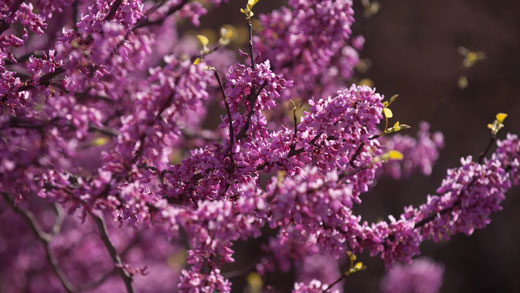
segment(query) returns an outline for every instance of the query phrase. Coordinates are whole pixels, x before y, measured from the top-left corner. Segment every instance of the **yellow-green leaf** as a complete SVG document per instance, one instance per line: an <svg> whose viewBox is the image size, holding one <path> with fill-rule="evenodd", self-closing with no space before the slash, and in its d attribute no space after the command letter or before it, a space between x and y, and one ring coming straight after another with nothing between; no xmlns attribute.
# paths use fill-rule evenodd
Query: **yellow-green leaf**
<svg viewBox="0 0 520 293"><path fill-rule="evenodd" d="M395 95L393 95L390 99L388 105L390 105L400 96L397 94Z"/></svg>
<svg viewBox="0 0 520 293"><path fill-rule="evenodd" d="M501 123L505 120L508 115L509 114L503 113L498 113L496 116L497 121L500 123Z"/></svg>
<svg viewBox="0 0 520 293"><path fill-rule="evenodd" d="M383 112L385 117L388 118L392 118L393 116L393 115L392 111L388 108L383 108Z"/></svg>
<svg viewBox="0 0 520 293"><path fill-rule="evenodd" d="M354 262L357 258L357 256L353 253L351 251L347 251L347 254L352 262Z"/></svg>
<svg viewBox="0 0 520 293"><path fill-rule="evenodd" d="M248 0L248 1L247 5L251 8L253 8L255 4L256 5L259 1L260 0Z"/></svg>
<svg viewBox="0 0 520 293"><path fill-rule="evenodd" d="M373 80L372 80L368 78L366 78L362 79L359 83L359 85L364 86L373 87L374 85L374 84Z"/></svg>
<svg viewBox="0 0 520 293"><path fill-rule="evenodd" d="M98 137L92 140L91 143L94 146L101 146L106 144L111 140L107 137L101 136L103 137Z"/></svg>
<svg viewBox="0 0 520 293"><path fill-rule="evenodd" d="M457 82L457 85L459 89L463 89L467 88L469 83L467 77L465 76L460 76Z"/></svg>
<svg viewBox="0 0 520 293"><path fill-rule="evenodd" d="M206 36L202 35L197 35L197 37L203 46L203 47L207 47L208 43L209 45L209 40Z"/></svg>
<svg viewBox="0 0 520 293"><path fill-rule="evenodd" d="M363 267L363 263L361 262L357 262L354 267L353 269L356 271L360 271Z"/></svg>
<svg viewBox="0 0 520 293"><path fill-rule="evenodd" d="M392 150L388 152L388 156L390 160L402 160L404 156L403 155L402 153L396 150Z"/></svg>
<svg viewBox="0 0 520 293"><path fill-rule="evenodd" d="M248 284L250 288L253 292L261 292L262 286L263 288L263 282L261 277L258 273L254 272L252 272L248 274L247 279Z"/></svg>

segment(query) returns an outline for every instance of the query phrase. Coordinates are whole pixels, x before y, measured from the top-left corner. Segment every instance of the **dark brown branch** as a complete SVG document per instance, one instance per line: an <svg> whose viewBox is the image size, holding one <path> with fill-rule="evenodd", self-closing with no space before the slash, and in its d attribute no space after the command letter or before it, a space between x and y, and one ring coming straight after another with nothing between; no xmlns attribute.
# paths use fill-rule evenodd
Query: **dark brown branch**
<svg viewBox="0 0 520 293"><path fill-rule="evenodd" d="M246 136L246 134L249 128L251 118L254 113L254 108L259 95L262 91L267 85L267 81L264 81L260 88L256 93L252 91L251 93L250 106L246 122L240 131L236 138L237 141L241 139Z"/></svg>
<svg viewBox="0 0 520 293"><path fill-rule="evenodd" d="M253 33L252 24L251 20L248 20L248 24L249 40L249 51L250 55L251 67L253 70L255 67L255 59L254 55L253 38Z"/></svg>
<svg viewBox="0 0 520 293"><path fill-rule="evenodd" d="M116 273L116 269L114 268L112 271L108 272L98 279L80 286L81 287L77 288L77 292L91 291L97 288L102 285L102 284Z"/></svg>
<svg viewBox="0 0 520 293"><path fill-rule="evenodd" d="M54 71L43 75L39 80L39 85L43 85L48 86L51 80L65 71L62 67L56 67ZM29 81L26 81L25 85L17 89L16 92L19 92L29 90L34 88L34 85L32 85L32 80L27 80Z"/></svg>
<svg viewBox="0 0 520 293"><path fill-rule="evenodd" d="M356 150L353 156L350 160L347 166L354 167L354 163L357 158L360 154L362 150L366 143L362 142L361 143Z"/></svg>
<svg viewBox="0 0 520 293"><path fill-rule="evenodd" d="M478 163L481 164L489 151L496 140L496 136L493 135L490 140L484 151L481 153L478 159Z"/></svg>
<svg viewBox="0 0 520 293"><path fill-rule="evenodd" d="M444 209L425 218L418 222L414 225L414 229L423 227L425 225L431 222L439 215L443 215L448 213L452 211L459 205L460 205L460 200L457 200L451 207L447 208Z"/></svg>
<svg viewBox="0 0 520 293"><path fill-rule="evenodd" d="M45 252L47 260L51 266L54 272L60 281L62 285L67 292L73 292L76 290L74 286L70 281L60 266L58 261L53 251L50 246L50 242L53 236L44 232L32 212L23 209L16 205L14 202L6 192L1 192L3 198L11 207L16 213L23 217L28 224L35 235L40 241L44 247Z"/></svg>
<svg viewBox="0 0 520 293"><path fill-rule="evenodd" d="M108 136L115 137L119 136L119 132L116 130L112 128L106 127L99 127L91 123L89 123L89 131L97 131Z"/></svg>
<svg viewBox="0 0 520 293"><path fill-rule="evenodd" d="M222 275L227 279L235 278L246 274L248 273L255 268L256 264L261 260L262 256L260 255L259 255L252 261L249 264L242 268L232 271L227 272L223 272Z"/></svg>
<svg viewBox="0 0 520 293"><path fill-rule="evenodd" d="M328 285L326 289L321 292L323 293L327 292L331 289L337 284L341 282L342 280L346 278L346 274L341 274L343 275L336 280L330 284Z"/></svg>
<svg viewBox="0 0 520 293"><path fill-rule="evenodd" d="M216 141L218 140L218 136L213 134L214 133L207 132L209 133L182 128L184 129L180 129L181 133L186 140L190 140L199 139L206 141Z"/></svg>
<svg viewBox="0 0 520 293"><path fill-rule="evenodd" d="M162 18L155 20L151 21L147 19L149 18L144 18L143 20L138 22L131 30L132 31L136 30L136 29L148 26L157 25L161 25L167 18L168 17L172 15L184 7L189 1L187 0L183 0L182 2L174 6L170 7L166 13ZM156 10L165 3L167 1L163 1L160 5L155 7L150 10L148 14L155 11Z"/></svg>
<svg viewBox="0 0 520 293"><path fill-rule="evenodd" d="M460 196L465 192L469 191L472 186L476 181L476 177L475 176L471 182L468 185L466 189L462 191L458 194L458 198L451 207L446 208L436 213L432 214L425 218L415 224L414 228L419 228L431 222L439 215L443 215L448 213L452 211L461 204ZM496 140L496 136L494 134L490 140L484 151L480 155L478 160L478 164L482 164L482 162ZM510 167L508 166L506 169Z"/></svg>
<svg viewBox="0 0 520 293"><path fill-rule="evenodd" d="M134 292L132 284L132 278L130 274L124 269L124 265L119 254L118 254L117 250L112 243L109 237L105 222L102 216L97 215L92 212L90 212L91 217L93 218L98 228L100 235L100 237L104 244L114 264L116 270L119 274L125 285L126 291L130 293Z"/></svg>
<svg viewBox="0 0 520 293"><path fill-rule="evenodd" d="M115 0L112 4L110 8L109 12L105 18L104 20L106 21L110 21L115 15L117 11L121 5L122 4L122 0Z"/></svg>
<svg viewBox="0 0 520 293"><path fill-rule="evenodd" d="M80 0L74 0L72 3L72 16L73 28L76 33L78 31L77 27L78 15L78 1Z"/></svg>
<svg viewBox="0 0 520 293"><path fill-rule="evenodd" d="M215 70L214 69L214 74L217 80L222 94L228 117L229 123L229 133L230 137L229 154L230 162L233 166L234 165L233 160L233 155L234 135L234 131L232 121L232 115L230 109L229 104L227 101L227 96L224 89L223 84L217 71Z"/></svg>

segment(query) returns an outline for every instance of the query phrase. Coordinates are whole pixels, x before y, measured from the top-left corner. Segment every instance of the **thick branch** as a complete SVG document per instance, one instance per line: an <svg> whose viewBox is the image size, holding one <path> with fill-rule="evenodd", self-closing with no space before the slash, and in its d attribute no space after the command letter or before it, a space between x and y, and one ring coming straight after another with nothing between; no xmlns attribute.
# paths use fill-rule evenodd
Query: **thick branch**
<svg viewBox="0 0 520 293"><path fill-rule="evenodd" d="M104 20L106 21L110 21L115 15L117 11L121 5L122 4L122 0L115 0L112 4L109 12L105 18Z"/></svg>

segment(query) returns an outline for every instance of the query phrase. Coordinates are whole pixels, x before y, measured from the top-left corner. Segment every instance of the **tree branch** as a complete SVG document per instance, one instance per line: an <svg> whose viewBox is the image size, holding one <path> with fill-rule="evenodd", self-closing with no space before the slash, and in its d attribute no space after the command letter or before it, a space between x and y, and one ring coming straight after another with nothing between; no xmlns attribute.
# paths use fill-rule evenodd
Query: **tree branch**
<svg viewBox="0 0 520 293"><path fill-rule="evenodd" d="M23 209L16 205L6 192L1 192L3 198L11 207L16 213L23 217L28 224L35 235L40 241L43 244L46 255L46 257L54 272L60 281L62 285L67 292L73 292L76 290L74 286L68 278L60 266L58 261L55 255L50 246L50 242L52 239L52 235L44 232L39 224L36 219L33 213L27 210Z"/></svg>
<svg viewBox="0 0 520 293"><path fill-rule="evenodd" d="M228 117L229 123L229 132L230 136L229 153L230 162L234 167L233 155L234 135L234 131L232 121L232 117L229 104L227 101L227 96L224 89L223 84L217 71L218 70L213 70L215 76L217 80L222 94Z"/></svg>
<svg viewBox="0 0 520 293"><path fill-rule="evenodd" d="M257 93L252 92L251 95L250 103L250 107L247 118L246 122L240 131L236 138L237 141L245 137L249 127L251 118L254 113L254 107L258 98L259 95L266 86L268 81L264 81Z"/></svg>
<svg viewBox="0 0 520 293"><path fill-rule="evenodd" d="M116 249L112 243L109 237L105 222L102 216L94 214L94 212L90 211L88 212L94 220L98 228L100 235L101 240L102 240L115 266L115 269L119 274L125 285L126 289L128 293L134 292L132 284L132 278L130 274L124 269L124 265Z"/></svg>
<svg viewBox="0 0 520 293"><path fill-rule="evenodd" d="M454 202L452 206L444 209L436 213L432 214L425 218L415 224L414 229L422 227L435 219L438 215L442 215L446 214L450 212L454 209L461 204L460 197L464 192L469 191L469 190L476 181L476 177L474 177L472 181L468 184L467 188L461 192L458 196L458 199ZM490 140L484 151L480 154L478 161L478 164L482 164L484 159L489 151L496 140L496 136L494 135L493 135ZM508 168L507 166L506 169Z"/></svg>
<svg viewBox="0 0 520 293"><path fill-rule="evenodd" d="M177 5L170 7L166 13L162 18L153 21L149 21L147 17L137 23L130 31L133 31L139 28L155 25L161 25L166 19L166 18L170 16L184 7L189 1L187 0L183 0L182 2ZM167 1L163 1L160 5L150 10L148 14L156 10L165 3Z"/></svg>
<svg viewBox="0 0 520 293"><path fill-rule="evenodd" d="M250 19L248 21L249 43L249 48L250 54L251 68L254 69L255 67L254 53L253 42L253 36L252 23Z"/></svg>
<svg viewBox="0 0 520 293"><path fill-rule="evenodd" d="M115 0L112 4L108 14L107 15L104 20L105 21L110 21L115 15L117 11L121 5L122 4L122 0Z"/></svg>

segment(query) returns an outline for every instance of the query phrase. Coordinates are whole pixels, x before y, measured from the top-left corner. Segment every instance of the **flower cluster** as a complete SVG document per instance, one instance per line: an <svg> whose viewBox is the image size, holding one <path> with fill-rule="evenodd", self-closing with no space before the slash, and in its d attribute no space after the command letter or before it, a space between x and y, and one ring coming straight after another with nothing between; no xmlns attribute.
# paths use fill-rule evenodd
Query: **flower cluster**
<svg viewBox="0 0 520 293"><path fill-rule="evenodd" d="M255 42L260 58L270 60L275 70L280 72L287 76L297 76L300 81L292 91L287 92L284 96L290 99L294 96L332 93L345 83L352 75L352 69L359 60L356 50L347 43L351 36L351 27L354 21L353 5L351 0L331 1L308 1L290 0L288 6L259 17L264 28ZM357 41L357 48L361 47Z"/></svg>
<svg viewBox="0 0 520 293"><path fill-rule="evenodd" d="M208 38L199 35L203 48L200 52L181 21L188 19L195 26L208 9L226 1L144 0L19 1L6 0L0 6L0 217L5 225L0 234L0 281L3 290L12 291L122 292L167 292L231 292L231 281L254 270L263 277L271 272L297 272L296 292L317 292L338 290L346 276L366 268L354 258L359 252L381 257L389 267L397 261L408 262L419 253L422 241L447 239L457 232L469 234L489 223L491 213L499 211L507 190L520 181L520 139L511 134L502 140L496 138L506 116L501 113L490 127L498 149L488 157L489 149L475 161L470 157L462 159L460 167L449 170L439 189L418 207L406 207L402 215L373 223L366 222L353 208L362 203L362 195L375 185L378 174L386 173L398 178L418 171L429 175L443 145L442 133L430 133L428 123L421 124L416 138L393 133L405 128L398 123L388 129L390 101L369 86L349 85L364 39L352 36L353 13L351 0L289 0L287 6L260 16L263 29L253 37L254 10L259 0L248 0L243 11L249 31L249 52L226 49L231 36L211 47ZM227 269L240 256L240 243L256 242L260 254L248 268L237 273ZM347 272L339 271L348 254L352 265ZM284 111L291 98L302 102L294 103L290 116Z"/></svg>
<svg viewBox="0 0 520 293"><path fill-rule="evenodd" d="M439 150L444 146L443 133L437 132L430 134L429 129L429 124L426 122L421 122L417 134L417 138L398 134L391 136L385 144L386 147L391 150L396 150L402 153L404 158L400 161L390 161L384 165L383 169L385 173L397 179L404 177L409 177L415 170L419 170L423 175L430 175L432 171L433 166L439 155Z"/></svg>
<svg viewBox="0 0 520 293"><path fill-rule="evenodd" d="M386 293L409 292L416 292L433 293L438 292L442 284L442 280L444 271L444 267L440 264L434 262L427 258L419 258L414 260L412 264L397 264L388 271L381 282L381 291Z"/></svg>

